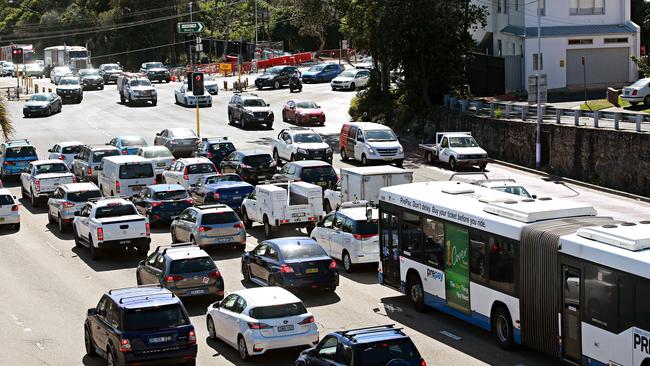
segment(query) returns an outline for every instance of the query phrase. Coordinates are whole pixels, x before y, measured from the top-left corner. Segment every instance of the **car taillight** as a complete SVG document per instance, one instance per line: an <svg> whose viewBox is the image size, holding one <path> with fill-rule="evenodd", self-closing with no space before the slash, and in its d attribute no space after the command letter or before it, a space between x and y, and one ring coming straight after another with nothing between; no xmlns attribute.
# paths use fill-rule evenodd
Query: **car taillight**
<svg viewBox="0 0 650 366"><path fill-rule="evenodd" d="M154 176L153 184L156 185L157 184L157 180Z"/></svg>
<svg viewBox="0 0 650 366"><path fill-rule="evenodd" d="M198 229L199 232L206 232L212 230L212 228L208 226L200 226Z"/></svg>
<svg viewBox="0 0 650 366"><path fill-rule="evenodd" d="M283 273L293 273L294 271L292 267L288 265L284 264L283 263L280 267L280 272Z"/></svg>
<svg viewBox="0 0 650 366"><path fill-rule="evenodd" d="M169 275L165 277L165 282L169 283L183 280L184 278L183 276L177 275Z"/></svg>
<svg viewBox="0 0 650 366"><path fill-rule="evenodd" d="M76 205L70 202L64 202L63 205L63 207L68 208L73 207Z"/></svg>
<svg viewBox="0 0 650 366"><path fill-rule="evenodd" d="M373 237L378 236L378 234L353 234L353 236L356 240L360 240L367 239Z"/></svg>
<svg viewBox="0 0 650 366"><path fill-rule="evenodd" d="M127 155L128 153L127 149L122 149L122 155Z"/></svg>
<svg viewBox="0 0 650 366"><path fill-rule="evenodd" d="M421 357L420 366L427 366L427 365L426 361L422 358Z"/></svg>
<svg viewBox="0 0 650 366"><path fill-rule="evenodd" d="M40 191L40 181L39 179L35 179L34 182L35 187L37 191Z"/></svg>
<svg viewBox="0 0 650 366"><path fill-rule="evenodd" d="M150 202L150 206L153 208L156 207L160 207L162 204L162 202Z"/></svg>
<svg viewBox="0 0 650 366"><path fill-rule="evenodd" d="M212 152L208 152L207 154L207 158L214 158L214 154Z"/></svg>
<svg viewBox="0 0 650 366"><path fill-rule="evenodd" d="M196 343L196 335L194 330L191 330L188 335L188 343L192 344Z"/></svg>
<svg viewBox="0 0 650 366"><path fill-rule="evenodd" d="M115 183L116 189L116 193L119 193L117 194L121 193L121 185L119 181L116 181L116 185Z"/></svg>
<svg viewBox="0 0 650 366"><path fill-rule="evenodd" d="M92 171L93 171L91 167L88 167L87 170L87 175L90 176L92 175Z"/></svg>
<svg viewBox="0 0 650 366"><path fill-rule="evenodd" d="M66 159L64 155L59 155L58 158L59 160L63 160L64 161Z"/></svg>
<svg viewBox="0 0 650 366"><path fill-rule="evenodd" d="M16 212L19 211L19 206L17 205L13 205L11 209L12 212Z"/></svg>
<svg viewBox="0 0 650 366"><path fill-rule="evenodd" d="M632 95L635 96L637 95L638 91L639 90L633 90Z"/></svg>
<svg viewBox="0 0 650 366"><path fill-rule="evenodd" d="M252 168L252 166L245 164L241 163L243 164L240 164L240 167L244 169L248 169Z"/></svg>
<svg viewBox="0 0 650 366"><path fill-rule="evenodd" d="M131 352L132 350L130 342L128 339L121 339L120 342L120 349L119 347L120 352Z"/></svg>
<svg viewBox="0 0 650 366"><path fill-rule="evenodd" d="M147 222L145 225L146 231L146 236L149 237L150 235L150 223Z"/></svg>
<svg viewBox="0 0 650 366"><path fill-rule="evenodd" d="M213 195L213 199L217 201L220 200L220 193L214 193Z"/></svg>
<svg viewBox="0 0 650 366"><path fill-rule="evenodd" d="M310 324L315 322L315 320L313 316L309 316L309 317L299 322L298 324L303 325Z"/></svg>
<svg viewBox="0 0 650 366"><path fill-rule="evenodd" d="M239 222L235 224L234 223L233 228L241 229L244 229L244 224L241 222Z"/></svg>
<svg viewBox="0 0 650 366"><path fill-rule="evenodd" d="M185 166L183 173L183 179L185 180L189 180L188 168L186 167Z"/></svg>
<svg viewBox="0 0 650 366"><path fill-rule="evenodd" d="M248 322L247 324L250 329L258 330L265 329L269 329L273 328L269 325L264 323L258 323Z"/></svg>
<svg viewBox="0 0 650 366"><path fill-rule="evenodd" d="M97 233L97 240L99 241L103 241L104 239L104 235L103 228L97 228L96 235Z"/></svg>
<svg viewBox="0 0 650 366"><path fill-rule="evenodd" d="M192 205L194 204L194 202L193 198L189 198L183 201L186 203Z"/></svg>
<svg viewBox="0 0 650 366"><path fill-rule="evenodd" d="M221 278L221 275L219 271L213 271L208 274L208 277L213 278Z"/></svg>
<svg viewBox="0 0 650 366"><path fill-rule="evenodd" d="M337 264L336 263L334 260L332 260L329 265L329 269L335 269L337 268Z"/></svg>

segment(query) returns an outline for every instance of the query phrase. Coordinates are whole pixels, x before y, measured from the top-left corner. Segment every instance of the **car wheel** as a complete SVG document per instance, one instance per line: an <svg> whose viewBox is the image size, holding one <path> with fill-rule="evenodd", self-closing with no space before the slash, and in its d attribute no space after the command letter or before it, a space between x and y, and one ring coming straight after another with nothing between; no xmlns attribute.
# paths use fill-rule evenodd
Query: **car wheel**
<svg viewBox="0 0 650 366"><path fill-rule="evenodd" d="M341 156L341 160L343 161L347 161L348 159L347 153L345 149L343 147L340 152Z"/></svg>
<svg viewBox="0 0 650 366"><path fill-rule="evenodd" d="M405 160L396 160L395 163L396 167L401 168L402 168L404 161Z"/></svg>
<svg viewBox="0 0 650 366"><path fill-rule="evenodd" d="M232 119L232 115L229 111L228 116L228 121L231 126L234 122L233 117Z"/></svg>
<svg viewBox="0 0 650 366"><path fill-rule="evenodd" d="M351 83L350 86L350 90L354 91L355 89L356 91L356 87L355 83Z"/></svg>
<svg viewBox="0 0 650 366"><path fill-rule="evenodd" d="M240 358L244 361L246 361L250 358L247 349L246 343L242 335L241 337L241 334L238 338L238 349L240 354Z"/></svg>
<svg viewBox="0 0 650 366"><path fill-rule="evenodd" d="M425 154L425 158L428 164L432 164L433 162L433 153L429 151L428 150Z"/></svg>
<svg viewBox="0 0 650 366"><path fill-rule="evenodd" d="M91 357L96 357L97 355L95 348L95 346L91 336L90 333L86 327L84 327L84 339L86 354Z"/></svg>
<svg viewBox="0 0 650 366"><path fill-rule="evenodd" d="M267 123L266 125L267 129L268 129L272 130L273 128L273 123Z"/></svg>
<svg viewBox="0 0 650 366"><path fill-rule="evenodd" d="M51 106L49 107L48 108L47 115L50 116L53 114Z"/></svg>
<svg viewBox="0 0 650 366"><path fill-rule="evenodd" d="M95 248L95 247L92 241L92 239L89 235L88 241L90 250L91 259L96 261L101 259L101 251L99 248Z"/></svg>
<svg viewBox="0 0 650 366"><path fill-rule="evenodd" d="M275 163L279 165L281 162L281 158L280 160L279 154L276 148L275 150L274 148L273 153L273 159L277 162Z"/></svg>
<svg viewBox="0 0 650 366"><path fill-rule="evenodd" d="M480 162L479 165L479 169L480 167L481 171L485 171L485 170L487 166L487 162Z"/></svg>
<svg viewBox="0 0 650 366"><path fill-rule="evenodd" d="M107 351L107 366L116 366L116 363L114 354L112 350L112 349L109 348Z"/></svg>
<svg viewBox="0 0 650 366"><path fill-rule="evenodd" d="M32 207L37 207L37 201L38 201L35 197L33 190L30 190L30 198Z"/></svg>
<svg viewBox="0 0 650 366"><path fill-rule="evenodd" d="M98 88L101 90L105 89L104 88L104 85L102 85Z"/></svg>
<svg viewBox="0 0 650 366"><path fill-rule="evenodd" d="M246 118L242 116L240 119L240 124L242 129L245 130L247 129L246 120Z"/></svg>
<svg viewBox="0 0 650 366"><path fill-rule="evenodd" d="M423 287L421 281L418 277L414 276L408 281L408 290L409 298L417 312L423 312L426 310L426 306L424 303L424 294Z"/></svg>
<svg viewBox="0 0 650 366"><path fill-rule="evenodd" d="M450 157L449 161L449 165L452 171L457 171L457 163L455 158L454 157Z"/></svg>
<svg viewBox="0 0 650 366"><path fill-rule="evenodd" d="M73 233L74 243L75 243L75 247L79 248L83 246L79 237L77 233L76 227L73 225L72 229Z"/></svg>
<svg viewBox="0 0 650 366"><path fill-rule="evenodd" d="M216 333L216 331L213 320L211 316L208 316L207 321L207 328L209 335L210 339L216 340L215 339L217 338Z"/></svg>
<svg viewBox="0 0 650 366"><path fill-rule="evenodd" d="M170 231L171 231L171 239L172 243L178 243L178 241L176 237L175 229L173 226Z"/></svg>
<svg viewBox="0 0 650 366"><path fill-rule="evenodd" d="M58 228L60 233L64 233L66 231L66 227L64 223L62 218L59 215L57 219Z"/></svg>
<svg viewBox="0 0 650 366"><path fill-rule="evenodd" d="M59 103L58 110L59 114L62 110L62 103Z"/></svg>
<svg viewBox="0 0 650 366"><path fill-rule="evenodd" d="M291 154L290 161L292 162L296 161L294 154Z"/></svg>
<svg viewBox="0 0 650 366"><path fill-rule="evenodd" d="M273 276L269 276L267 283L269 287L278 287L277 282Z"/></svg>
<svg viewBox="0 0 650 366"><path fill-rule="evenodd" d="M650 106L650 95L648 95L644 98L643 102L645 106Z"/></svg>
<svg viewBox="0 0 650 366"><path fill-rule="evenodd" d="M287 119L285 111L283 109L282 114L282 118L283 122L288 122L288 119Z"/></svg>
<svg viewBox="0 0 650 366"><path fill-rule="evenodd" d="M242 220L246 229L251 229L253 224L252 220L250 220L248 216L245 208L242 208Z"/></svg>
<svg viewBox="0 0 650 366"><path fill-rule="evenodd" d="M278 89L280 88L280 84L279 81L276 80L273 85L273 89Z"/></svg>
<svg viewBox="0 0 650 366"><path fill-rule="evenodd" d="M192 235L190 238L190 244L194 246L198 245L196 243L196 241L195 239Z"/></svg>
<svg viewBox="0 0 650 366"><path fill-rule="evenodd" d="M271 225L268 220L268 217L265 215L263 219L264 229L264 234L266 239L271 239L273 235L273 233Z"/></svg>
<svg viewBox="0 0 650 366"><path fill-rule="evenodd" d="M146 256L148 253L150 249L150 245L149 244L145 244L137 247L137 251L138 255L142 256Z"/></svg>
<svg viewBox="0 0 650 366"><path fill-rule="evenodd" d="M242 265L241 269L244 282L250 282L251 280L250 270L246 264L247 263L243 262Z"/></svg>
<svg viewBox="0 0 650 366"><path fill-rule="evenodd" d="M136 284L139 286L143 285L142 284L142 282L140 274L137 271L136 273Z"/></svg>
<svg viewBox="0 0 650 366"><path fill-rule="evenodd" d="M20 229L20 223L14 224L14 227L13 227L15 231L19 231Z"/></svg>
<svg viewBox="0 0 650 366"><path fill-rule="evenodd" d="M366 166L368 164L367 159L365 154L362 154L361 158L361 162L363 166Z"/></svg>
<svg viewBox="0 0 650 366"><path fill-rule="evenodd" d="M152 102L152 106L154 106L154 108L157 104L157 100L153 100Z"/></svg>
<svg viewBox="0 0 650 366"><path fill-rule="evenodd" d="M125 104L126 102L126 100L123 95L120 94L120 100L121 104Z"/></svg>
<svg viewBox="0 0 650 366"><path fill-rule="evenodd" d="M55 221L51 215L49 211L49 207L48 206L48 211L47 216L48 220L48 224L54 224L55 222Z"/></svg>
<svg viewBox="0 0 650 366"><path fill-rule="evenodd" d="M507 350L512 350L514 342L513 337L513 331L511 318L507 310L504 307L500 306L494 310L491 321L493 333L500 348Z"/></svg>
<svg viewBox="0 0 650 366"><path fill-rule="evenodd" d="M353 271L353 267L349 253L346 251L344 251L342 258L342 262L344 269L347 273L349 273Z"/></svg>

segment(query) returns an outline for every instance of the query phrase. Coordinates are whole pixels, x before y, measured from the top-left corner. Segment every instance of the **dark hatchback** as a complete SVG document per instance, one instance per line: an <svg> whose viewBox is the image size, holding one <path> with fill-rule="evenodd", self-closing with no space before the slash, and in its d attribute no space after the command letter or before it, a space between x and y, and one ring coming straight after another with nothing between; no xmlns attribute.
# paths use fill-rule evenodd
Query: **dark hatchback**
<svg viewBox="0 0 650 366"><path fill-rule="evenodd" d="M183 186L175 184L159 184L144 187L138 195L134 196L132 200L136 207L138 212L146 216L151 224L163 222L170 222L184 210L188 207L193 206L193 200Z"/></svg>
<svg viewBox="0 0 650 366"><path fill-rule="evenodd" d="M175 364L196 365L197 344L195 331L187 312L179 298L166 289L159 286L145 286L111 290L104 294L96 307L88 309L84 327L84 335L86 354L91 357L100 356L106 359L109 365L168 365Z"/></svg>
<svg viewBox="0 0 650 366"><path fill-rule="evenodd" d="M316 241L307 237L289 237L285 238L264 241L251 251L243 254L241 267L244 281L251 281L263 286L278 286L289 289L294 288L322 288L329 292L334 292L339 283L339 273L335 261L330 258Z"/></svg>
<svg viewBox="0 0 650 366"><path fill-rule="evenodd" d="M254 191L254 186L245 182L236 174L232 174L212 175L203 177L197 182L196 186L190 188L190 192L195 204L224 203L234 210L239 210L244 198Z"/></svg>
<svg viewBox="0 0 650 366"><path fill-rule="evenodd" d="M277 171L277 166L275 161L269 153L260 153L241 151L236 151L221 162L220 167L221 173L236 173L245 181L251 184L257 184L258 182L271 179Z"/></svg>
<svg viewBox="0 0 650 366"><path fill-rule="evenodd" d="M225 138L203 138L194 153L194 157L204 157L210 160L216 167L220 167L221 162L233 152L236 151L234 144Z"/></svg>
<svg viewBox="0 0 650 366"><path fill-rule="evenodd" d="M315 160L306 160L304 161L300 161L290 162L283 166L279 173L273 177L277 179L285 179L297 181L302 181L317 185L322 187L324 192L325 189L331 189L335 187L339 179L337 174L333 167L329 163Z"/></svg>

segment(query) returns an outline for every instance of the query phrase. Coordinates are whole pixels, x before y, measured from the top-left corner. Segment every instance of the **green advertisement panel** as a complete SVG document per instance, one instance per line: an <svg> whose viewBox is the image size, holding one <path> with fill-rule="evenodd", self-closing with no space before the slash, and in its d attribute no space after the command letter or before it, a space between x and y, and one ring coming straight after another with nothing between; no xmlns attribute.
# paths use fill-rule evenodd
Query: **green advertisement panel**
<svg viewBox="0 0 650 366"><path fill-rule="evenodd" d="M449 224L445 224L445 235L447 259L445 272L446 276L446 289L447 305L455 309L466 313L470 313L469 274L469 244L468 231L464 228Z"/></svg>

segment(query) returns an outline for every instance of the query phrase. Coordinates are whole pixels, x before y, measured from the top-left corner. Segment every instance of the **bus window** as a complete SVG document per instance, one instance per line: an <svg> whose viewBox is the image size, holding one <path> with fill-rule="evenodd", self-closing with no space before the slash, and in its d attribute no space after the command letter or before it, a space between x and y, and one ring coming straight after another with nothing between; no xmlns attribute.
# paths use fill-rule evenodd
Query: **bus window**
<svg viewBox="0 0 650 366"><path fill-rule="evenodd" d="M444 239L444 224L425 217L423 224L424 242L422 249L417 251L417 259L424 263L438 267L442 267L444 264L444 250L445 246Z"/></svg>
<svg viewBox="0 0 650 366"><path fill-rule="evenodd" d="M470 239L470 267L471 279L476 282L483 283L487 282L486 259L486 248L487 246L483 237L473 232L472 231Z"/></svg>
<svg viewBox="0 0 650 366"><path fill-rule="evenodd" d="M489 280L492 287L511 293L514 293L514 262L513 243L505 239L495 239L491 237L489 239Z"/></svg>
<svg viewBox="0 0 650 366"><path fill-rule="evenodd" d="M422 244L422 232L420 228L420 217L416 215L407 212L403 212L401 230L400 234L403 245L403 253L408 256L412 256L414 252L421 248Z"/></svg>
<svg viewBox="0 0 650 366"><path fill-rule="evenodd" d="M616 274L610 270L592 265L585 265L585 304L586 308L585 313L586 317L586 321L594 325L613 331L617 329L618 305L618 283Z"/></svg>
<svg viewBox="0 0 650 366"><path fill-rule="evenodd" d="M635 281L633 277L623 274L619 275L619 320L618 329L622 331L636 325L635 322Z"/></svg>
<svg viewBox="0 0 650 366"><path fill-rule="evenodd" d="M636 307L635 311L636 315L636 327L643 329L650 332L650 280L644 279L638 279L636 285Z"/></svg>

